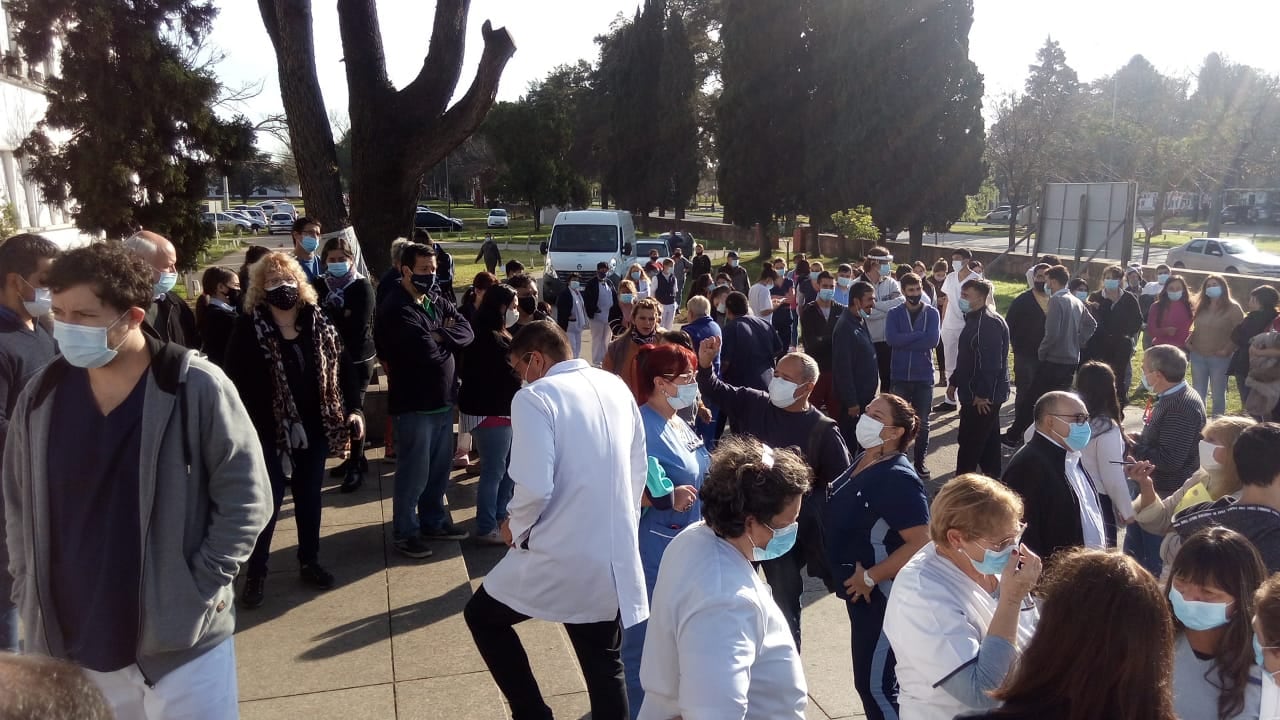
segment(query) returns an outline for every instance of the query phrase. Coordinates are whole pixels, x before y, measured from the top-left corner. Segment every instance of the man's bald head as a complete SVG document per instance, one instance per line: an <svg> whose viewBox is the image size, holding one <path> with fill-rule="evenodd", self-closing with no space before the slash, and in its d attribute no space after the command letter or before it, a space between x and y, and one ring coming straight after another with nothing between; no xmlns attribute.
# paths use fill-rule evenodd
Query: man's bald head
<svg viewBox="0 0 1280 720"><path fill-rule="evenodd" d="M176 250L173 244L165 237L157 233L145 230L141 230L126 239L124 243L126 248L133 254L146 262L153 268L153 281L159 281L161 273L176 273Z"/></svg>
<svg viewBox="0 0 1280 720"><path fill-rule="evenodd" d="M1041 396L1035 404L1034 416L1037 429L1049 435L1055 424L1059 430L1062 425L1057 425L1054 421L1057 416L1088 414L1087 408L1079 396L1075 393L1063 391L1052 391ZM1060 418L1067 423L1073 422L1070 418ZM1061 435L1066 433L1057 432Z"/></svg>

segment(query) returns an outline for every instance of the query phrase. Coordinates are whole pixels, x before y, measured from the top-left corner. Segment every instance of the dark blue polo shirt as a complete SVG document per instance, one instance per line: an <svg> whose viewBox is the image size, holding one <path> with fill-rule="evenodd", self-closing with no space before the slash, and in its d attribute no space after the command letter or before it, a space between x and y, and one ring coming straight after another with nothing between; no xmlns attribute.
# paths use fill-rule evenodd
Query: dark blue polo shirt
<svg viewBox="0 0 1280 720"><path fill-rule="evenodd" d="M139 623L142 554L139 479L141 429L147 377L145 372L126 399L105 417L98 409L85 369L69 368L53 395L47 463L50 528L50 594L68 658L89 669L110 673L135 663Z"/></svg>

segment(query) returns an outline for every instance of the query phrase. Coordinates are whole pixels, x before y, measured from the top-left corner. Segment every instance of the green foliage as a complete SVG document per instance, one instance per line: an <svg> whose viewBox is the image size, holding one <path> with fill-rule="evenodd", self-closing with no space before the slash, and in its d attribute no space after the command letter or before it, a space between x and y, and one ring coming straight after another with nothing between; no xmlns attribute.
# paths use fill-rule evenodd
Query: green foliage
<svg viewBox="0 0 1280 720"><path fill-rule="evenodd" d="M966 210L959 219L970 222L980 222L988 212L998 203L1000 196L998 188L989 180L984 181L977 193L966 198Z"/></svg>
<svg viewBox="0 0 1280 720"><path fill-rule="evenodd" d="M577 183L566 158L572 143L571 126L564 109L552 99L539 94L536 87L527 97L517 102L501 102L491 109L481 130L499 160L499 171L495 187L499 194L510 200L518 199L529 203L535 210L535 230L539 224L536 209L544 206L567 204Z"/></svg>
<svg viewBox="0 0 1280 720"><path fill-rule="evenodd" d="M660 191L658 208L675 208L677 217L681 218L696 194L700 176L699 134L696 102L698 97L697 77L698 70L691 41L681 16L673 11L668 19L663 41L664 53L659 75L660 103L659 135L655 163L655 175Z"/></svg>
<svg viewBox="0 0 1280 720"><path fill-rule="evenodd" d="M879 229L872 215L870 208L860 205L854 208L838 212L831 215L831 225L839 234L852 240L867 241L876 241L880 235Z"/></svg>
<svg viewBox="0 0 1280 720"><path fill-rule="evenodd" d="M7 238L17 233L21 226L16 204L12 202L8 202L0 206L0 238Z"/></svg>
<svg viewBox="0 0 1280 720"><path fill-rule="evenodd" d="M210 68L196 65L192 60L217 11L210 2L195 0L14 0L5 4L25 57L44 58L52 51L54 35L61 35L60 75L47 79L48 107L44 118L17 149L33 163L29 173L49 202L65 205L73 196L77 203L75 222L81 230L121 236L140 226L165 234L177 245L179 264L190 268L209 239L198 217L212 169L220 176L228 163L250 157L253 132L244 117L224 122L211 109L220 87Z"/></svg>
<svg viewBox="0 0 1280 720"><path fill-rule="evenodd" d="M237 197L246 203L257 191L278 190L283 191L286 187L284 172L280 164L267 153L259 151L254 153L252 158L231 163L227 174L229 191L233 197Z"/></svg>

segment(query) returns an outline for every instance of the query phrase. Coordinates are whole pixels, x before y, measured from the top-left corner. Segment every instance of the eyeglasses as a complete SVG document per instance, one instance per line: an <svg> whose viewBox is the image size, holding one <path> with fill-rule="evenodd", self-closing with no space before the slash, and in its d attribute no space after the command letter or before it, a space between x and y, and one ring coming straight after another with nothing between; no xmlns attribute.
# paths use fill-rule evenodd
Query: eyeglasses
<svg viewBox="0 0 1280 720"><path fill-rule="evenodd" d="M1067 419L1076 424L1083 424L1089 422L1089 417L1086 413L1070 414L1066 414L1050 413L1051 416L1060 418Z"/></svg>
<svg viewBox="0 0 1280 720"><path fill-rule="evenodd" d="M1021 544L1021 539L1027 527L1026 522L1019 522L1017 533L1011 538L1006 539L997 544L986 540L977 540L976 542L984 547L988 545L994 545L994 547L987 548L995 552L1001 552L1011 547L1016 547Z"/></svg>
<svg viewBox="0 0 1280 720"><path fill-rule="evenodd" d="M679 385L684 385L691 384L696 380L696 375L693 371L676 375L663 375L662 377L667 380Z"/></svg>

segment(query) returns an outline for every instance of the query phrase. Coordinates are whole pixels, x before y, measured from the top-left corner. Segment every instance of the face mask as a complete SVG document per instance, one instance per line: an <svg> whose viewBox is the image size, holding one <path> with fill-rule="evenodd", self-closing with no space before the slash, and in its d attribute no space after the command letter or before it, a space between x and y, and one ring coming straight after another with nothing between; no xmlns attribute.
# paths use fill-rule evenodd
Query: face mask
<svg viewBox="0 0 1280 720"><path fill-rule="evenodd" d="M1223 466L1214 458L1214 451L1220 447L1206 440L1201 440L1199 443L1199 455L1201 468L1207 470L1217 470Z"/></svg>
<svg viewBox="0 0 1280 720"><path fill-rule="evenodd" d="M879 271L882 276L889 276L892 270L891 265L887 264L881 264Z"/></svg>
<svg viewBox="0 0 1280 720"><path fill-rule="evenodd" d="M1263 672L1268 674L1271 678L1274 685L1275 679L1275 674L1265 670L1263 649L1276 649L1280 646L1262 646L1259 637L1254 632L1252 640L1255 656L1255 662Z"/></svg>
<svg viewBox="0 0 1280 720"><path fill-rule="evenodd" d="M31 317L40 317L49 313L51 309L51 290L47 288L34 288L34 301L23 301L24 308Z"/></svg>
<svg viewBox="0 0 1280 720"><path fill-rule="evenodd" d="M505 314L505 325L509 327L516 324L519 319L518 311L513 307L509 307Z"/></svg>
<svg viewBox="0 0 1280 720"><path fill-rule="evenodd" d="M435 274L411 274L410 279L415 288L424 293L430 290L435 284Z"/></svg>
<svg viewBox="0 0 1280 720"><path fill-rule="evenodd" d="M634 272L630 273L632 279L635 280L639 280L641 276L641 274L638 270Z"/></svg>
<svg viewBox="0 0 1280 720"><path fill-rule="evenodd" d="M598 271L597 273L597 277L602 280L606 279L607 275L607 271Z"/></svg>
<svg viewBox="0 0 1280 720"><path fill-rule="evenodd" d="M967 314L972 310L971 303L965 298L962 297L958 299L958 307L963 314Z"/></svg>
<svg viewBox="0 0 1280 720"><path fill-rule="evenodd" d="M575 280L569 282L569 288L574 291L580 290L580 283Z"/></svg>
<svg viewBox="0 0 1280 720"><path fill-rule="evenodd" d="M345 276L350 271L350 263L346 261L338 262L328 263L326 267L328 273L332 276L336 278Z"/></svg>
<svg viewBox="0 0 1280 720"><path fill-rule="evenodd" d="M673 270L668 268L664 268L663 273L664 277L670 278L673 274Z"/></svg>
<svg viewBox="0 0 1280 720"><path fill-rule="evenodd" d="M1183 296L1183 291L1169 291L1167 294L1169 299L1176 302L1181 300Z"/></svg>
<svg viewBox="0 0 1280 720"><path fill-rule="evenodd" d="M537 310L537 302L535 297L531 296L518 297L518 308L526 314L531 315Z"/></svg>
<svg viewBox="0 0 1280 720"><path fill-rule="evenodd" d="M922 300L922 295L904 295L905 299L907 303L911 305L915 305L919 304Z"/></svg>
<svg viewBox="0 0 1280 720"><path fill-rule="evenodd" d="M268 289L265 294L266 302L275 307L281 310L288 310L293 308L297 303L299 299L299 291L296 285L284 284L273 288Z"/></svg>
<svg viewBox="0 0 1280 720"><path fill-rule="evenodd" d="M620 302L628 304L633 303L635 296L634 294L622 294L620 297Z"/></svg>
<svg viewBox="0 0 1280 720"><path fill-rule="evenodd" d="M1069 427L1069 432L1063 440L1069 449L1078 452L1082 451L1088 444L1091 438L1091 426L1086 422L1084 423L1066 423Z"/></svg>
<svg viewBox="0 0 1280 720"><path fill-rule="evenodd" d="M859 445L865 449L869 449L881 446L884 442L880 435L884 428L884 424L867 414L863 414L859 419L855 427L855 437Z"/></svg>
<svg viewBox="0 0 1280 720"><path fill-rule="evenodd" d="M240 304L241 296L241 291L237 288L231 288L226 291L227 303L233 306L237 306Z"/></svg>
<svg viewBox="0 0 1280 720"><path fill-rule="evenodd" d="M870 313L865 310L859 310L858 313L861 318L865 320L870 318Z"/></svg>
<svg viewBox="0 0 1280 720"><path fill-rule="evenodd" d="M117 324L124 314L120 315L112 324L106 327L94 327L69 323L54 319L53 335L64 358L73 366L88 369L99 368L111 362L117 356L117 348L108 347L108 331Z"/></svg>
<svg viewBox="0 0 1280 720"><path fill-rule="evenodd" d="M312 253L319 247L319 238L312 236L304 235L300 242L302 249L307 253Z"/></svg>
<svg viewBox="0 0 1280 720"><path fill-rule="evenodd" d="M940 284L945 282L946 276L944 275L938 276L940 275L935 275L934 278L935 283Z"/></svg>
<svg viewBox="0 0 1280 720"><path fill-rule="evenodd" d="M830 302L834 300L835 294L834 288L828 288L826 289L820 289L818 293L818 299L825 302Z"/></svg>
<svg viewBox="0 0 1280 720"><path fill-rule="evenodd" d="M726 304L722 302L717 304L716 308L716 312L722 315L726 313Z"/></svg>
<svg viewBox="0 0 1280 720"><path fill-rule="evenodd" d="M1153 386L1146 373L1142 373L1141 382L1144 388L1149 392L1154 392Z"/></svg>
<svg viewBox="0 0 1280 720"><path fill-rule="evenodd" d="M698 387L696 383L691 383L686 385L677 385L677 395L674 397L666 397L667 402L672 409L678 411L693 406L697 399L698 395Z"/></svg>
<svg viewBox="0 0 1280 720"><path fill-rule="evenodd" d="M1157 275L1157 282L1163 286L1168 280L1170 276L1168 273L1161 273Z"/></svg>
<svg viewBox="0 0 1280 720"><path fill-rule="evenodd" d="M719 288L728 287L728 284L723 282L719 282L717 283L716 283L715 287Z"/></svg>
<svg viewBox="0 0 1280 720"><path fill-rule="evenodd" d="M1105 290L1113 291L1119 289L1120 285L1120 279L1106 278L1103 282Z"/></svg>
<svg viewBox="0 0 1280 720"><path fill-rule="evenodd" d="M795 393L798 387L797 384L776 376L770 382L768 388L770 401L776 407L784 409L789 407L796 403Z"/></svg>
<svg viewBox="0 0 1280 720"><path fill-rule="evenodd" d="M1228 623L1227 610L1230 603L1220 603L1186 600L1176 587L1170 587L1169 596L1175 615L1182 624L1189 629L1203 631L1223 626Z"/></svg>
<svg viewBox="0 0 1280 720"><path fill-rule="evenodd" d="M1205 294L1211 299L1217 299L1222 296L1223 290L1221 286L1211 286L1205 289Z"/></svg>
<svg viewBox="0 0 1280 720"><path fill-rule="evenodd" d="M755 561L763 561L776 559L792 549L796 541L798 529L798 521L780 529L775 529L765 525L773 534L772 539L767 543L765 548L759 548L751 540L753 547L753 556Z"/></svg>
<svg viewBox="0 0 1280 720"><path fill-rule="evenodd" d="M984 575L996 575L1002 573L1008 564L1011 556L1015 549L1014 544L998 552L984 548L984 557L982 561L976 561L965 553L975 570Z"/></svg>
<svg viewBox="0 0 1280 720"><path fill-rule="evenodd" d="M154 296L158 296L163 295L171 291L176 284L178 276L178 273L163 272L160 276L159 280L156 281L153 287Z"/></svg>
<svg viewBox="0 0 1280 720"><path fill-rule="evenodd" d="M1083 302L1088 300L1089 293L1086 291L1076 291L1074 294L1077 298Z"/></svg>
<svg viewBox="0 0 1280 720"><path fill-rule="evenodd" d="M838 283L841 288L848 289L854 282L853 278L849 277L842 277L837 278Z"/></svg>
<svg viewBox="0 0 1280 720"><path fill-rule="evenodd" d="M952 260L952 266L954 271L958 272L965 268L965 260Z"/></svg>
<svg viewBox="0 0 1280 720"><path fill-rule="evenodd" d="M738 260L736 259L729 259L728 263L730 267L737 267L738 265Z"/></svg>

